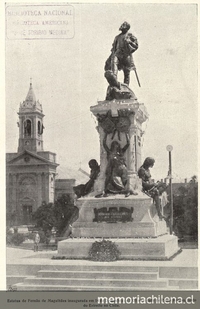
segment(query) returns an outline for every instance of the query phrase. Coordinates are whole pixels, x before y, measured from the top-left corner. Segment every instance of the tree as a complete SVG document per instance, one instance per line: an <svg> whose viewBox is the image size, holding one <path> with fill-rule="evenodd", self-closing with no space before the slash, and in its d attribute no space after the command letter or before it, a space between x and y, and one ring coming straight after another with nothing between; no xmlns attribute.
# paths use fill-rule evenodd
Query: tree
<svg viewBox="0 0 200 309"><path fill-rule="evenodd" d="M195 239L197 239L198 233L198 184L196 180L197 178L193 176L192 179L196 181L190 181L186 186L181 186L178 191L178 192L179 193L174 195L174 208L173 206L174 212L173 211L174 220L174 227L173 227L175 232L179 238L183 238L185 236L189 236Z"/></svg>
<svg viewBox="0 0 200 309"><path fill-rule="evenodd" d="M54 214L54 205L51 203L49 203L43 202L41 206L33 213L33 219L35 223L36 221L36 226L37 228L41 228L45 233L45 234L52 230L53 226L55 225L56 221Z"/></svg>
<svg viewBox="0 0 200 309"><path fill-rule="evenodd" d="M63 233L65 228L69 225L70 221L73 216L73 215L77 213L77 209L74 205L73 201L70 196L69 194L63 194L62 196L55 201L54 210L54 215L56 220L55 225L56 231L57 229L57 234L58 236L62 236Z"/></svg>
<svg viewBox="0 0 200 309"><path fill-rule="evenodd" d="M191 178L190 182L195 183L197 182L197 176L195 175L194 174Z"/></svg>
<svg viewBox="0 0 200 309"><path fill-rule="evenodd" d="M73 217L73 216L77 214L78 210L74 205L72 200L69 194L63 194L61 197L56 200L54 204L51 203L47 204L44 201L42 204L36 211L33 215L33 218L36 224L36 228L41 228L48 237L53 227L55 227L55 228L57 232L57 236L62 236L64 229L68 226L71 221Z"/></svg>

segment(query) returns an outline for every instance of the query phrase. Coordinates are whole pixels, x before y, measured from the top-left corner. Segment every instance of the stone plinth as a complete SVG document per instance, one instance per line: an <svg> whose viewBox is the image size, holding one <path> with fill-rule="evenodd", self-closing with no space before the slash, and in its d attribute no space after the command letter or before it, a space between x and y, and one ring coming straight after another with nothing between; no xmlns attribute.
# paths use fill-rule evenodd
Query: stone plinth
<svg viewBox="0 0 200 309"><path fill-rule="evenodd" d="M107 139L107 143L110 149L111 142L115 140L119 142L122 148L126 143L126 137L125 132L123 128L119 126L120 117L125 118L127 122L129 122L128 134L130 142L130 145L125 154L126 163L128 172L128 183L127 185L128 189L136 191L141 191L141 185L139 180L137 176L137 172L141 164L141 157L142 137L144 133L142 126L143 123L147 120L149 116L145 107L143 103L139 103L136 99L123 99L125 100L99 101L97 105L89 107L91 111L97 119L98 123L97 130L99 134L100 146L100 175L97 180L95 188L96 194L103 192L104 188L105 177L105 173L107 165L107 155L106 151L103 146L103 141L105 134L105 132L108 128L109 124L113 127ZM104 116L104 122L100 121ZM106 125L107 129L104 129Z"/></svg>
<svg viewBox="0 0 200 309"><path fill-rule="evenodd" d="M99 114L106 114L110 109L113 117L117 117L118 115L118 111L125 109L135 113L133 114L136 115L135 121L136 120L140 123L142 123L147 120L149 116L145 107L143 103L139 103L136 99L124 99L124 100L100 101L99 100L98 105L92 106L90 108L91 112L96 116Z"/></svg>
<svg viewBox="0 0 200 309"><path fill-rule="evenodd" d="M152 203L152 199L142 193L136 195L132 195L126 198L124 195L116 195L102 198L88 197L78 199L77 206L79 209L79 217L77 221L73 223L72 232L73 237L94 237L115 238L152 237L157 237L167 233L167 229L165 221L160 221L155 211L155 207Z"/></svg>
<svg viewBox="0 0 200 309"><path fill-rule="evenodd" d="M117 246L120 252L120 259L135 260L141 259L146 260L166 260L170 258L176 254L179 250L178 245L178 240L176 236L167 234L156 238L147 239L141 238L142 239L132 238L113 238L112 240ZM74 258L79 259L83 259L88 258L90 249L93 243L99 239L85 238L77 238L75 239L69 239L62 241L58 243L58 256L64 256L70 259Z"/></svg>

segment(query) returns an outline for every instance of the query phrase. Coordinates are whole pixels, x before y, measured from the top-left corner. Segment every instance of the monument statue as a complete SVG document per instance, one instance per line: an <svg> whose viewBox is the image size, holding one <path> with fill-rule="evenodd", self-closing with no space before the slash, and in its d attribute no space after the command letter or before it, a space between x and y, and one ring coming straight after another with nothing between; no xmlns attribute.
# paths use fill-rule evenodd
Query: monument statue
<svg viewBox="0 0 200 309"><path fill-rule="evenodd" d="M109 57L106 61L104 69L105 69L105 76L110 86L107 91L106 100L119 99L123 98L126 99L135 98L135 96L131 89L128 87L130 82L130 71L133 70L135 71L139 86L140 85L132 55L138 48L138 43L137 38L127 31L130 29L130 24L124 22L119 29L121 33L115 37L112 47L111 51L111 55ZM120 83L117 78L118 70L123 70L124 76L124 83Z"/></svg>
<svg viewBox="0 0 200 309"><path fill-rule="evenodd" d="M165 219L161 212L161 205L159 196L166 190L166 185L165 183L157 182L156 183L151 180L151 176L150 171L149 169L153 167L155 162L155 161L153 158L149 157L147 157L141 167L139 168L138 173L139 178L141 178L142 182L142 186L144 193L145 193L151 197L152 197L156 207L157 213L159 217L160 220Z"/></svg>
<svg viewBox="0 0 200 309"><path fill-rule="evenodd" d="M122 192L128 194L128 192L126 192L126 188L128 177L127 167L126 164L125 160L124 155L130 144L128 134L126 134L126 144L122 149L118 141L112 141L110 148L108 147L107 142L107 135L106 133L103 141L103 145L107 153L107 162L108 160L105 176L106 176L105 180L104 195L102 196L107 197L109 192L118 193ZM120 178L121 182L117 179Z"/></svg>
<svg viewBox="0 0 200 309"><path fill-rule="evenodd" d="M164 201L160 202L160 196L165 187L165 183L154 183L151 179L150 168L154 166L155 159L147 158L141 167L143 124L149 117L144 103L139 103L133 91L129 88L130 76L130 71L135 69L132 54L138 47L137 39L128 32L130 25L125 21L119 29L121 33L115 37L111 53L105 64L105 76L109 84L105 100L98 101L96 105L90 107L90 110L96 118L98 123L96 128L99 135L100 153L100 171L97 163L91 166L91 176L88 183L73 188L78 197L86 195L86 197L77 199L76 206L79 210L79 216L72 226L72 238L59 242L58 247L58 254L70 258L88 258L94 243L94 238L111 239L117 244L121 254L120 259L158 260L166 260L178 252L178 239L173 235L168 235L167 226L162 214L161 207L164 207ZM117 77L119 69L124 71L124 83L119 82ZM99 245L96 250L96 256L99 256ZM106 250L105 255L110 256ZM92 190L91 194L86 194Z"/></svg>
<svg viewBox="0 0 200 309"><path fill-rule="evenodd" d="M78 198L79 198L88 194L93 190L94 183L98 176L100 171L100 167L95 159L91 159L88 164L91 170L90 173L90 180L85 184L81 184L77 186L74 186L73 189L77 197Z"/></svg>

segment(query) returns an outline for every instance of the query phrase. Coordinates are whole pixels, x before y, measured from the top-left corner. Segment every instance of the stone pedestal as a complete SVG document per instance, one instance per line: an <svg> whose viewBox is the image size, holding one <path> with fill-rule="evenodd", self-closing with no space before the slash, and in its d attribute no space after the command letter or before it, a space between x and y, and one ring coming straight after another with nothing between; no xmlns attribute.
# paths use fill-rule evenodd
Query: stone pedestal
<svg viewBox="0 0 200 309"><path fill-rule="evenodd" d="M86 197L78 199L77 206L79 209L79 217L77 221L73 223L72 230L72 237L93 237L114 238L157 237L167 233L167 230L165 221L160 221L156 213L155 207L152 203L151 198L142 193L136 195L132 195L126 198L124 195L116 195L105 198Z"/></svg>
<svg viewBox="0 0 200 309"><path fill-rule="evenodd" d="M116 244L120 252L120 258L134 260L140 259L149 260L167 260L179 251L178 244L178 238L173 235L169 235L165 220L160 221L157 215L155 207L152 203L152 199L142 193L135 196L132 195L126 198L122 195L116 195L111 197L103 198L87 197L78 199L77 206L79 209L79 217L77 221L73 223L72 230L72 237L66 240L59 242L58 247L58 255L71 259L75 258L82 259L88 258L90 248L95 241L100 241L103 239L109 239Z"/></svg>
<svg viewBox="0 0 200 309"><path fill-rule="evenodd" d="M104 238L113 241L118 247L121 259L168 259L179 251L177 236L169 235L165 220L160 221L151 198L141 192L141 182L137 175L137 171L141 165L142 136L144 132L141 125L149 118L144 104L139 104L136 98L126 100L117 100L98 102L98 105L90 107L91 112L95 115L98 121L97 129L99 134L100 144L100 174L95 183L93 192L88 196L78 199L76 205L79 209L79 216L77 221L72 224L72 237L58 244L58 255L66 257L70 259L75 258L88 258L90 249L93 243ZM107 164L107 153L104 147L105 146L109 152L113 141L117 141L120 145L121 149L126 149L124 156L127 168L128 178L127 184L125 184L124 193L128 191L132 194L127 197L123 194L114 194L106 197L94 198L104 191ZM130 143L127 149L126 147L129 139Z"/></svg>

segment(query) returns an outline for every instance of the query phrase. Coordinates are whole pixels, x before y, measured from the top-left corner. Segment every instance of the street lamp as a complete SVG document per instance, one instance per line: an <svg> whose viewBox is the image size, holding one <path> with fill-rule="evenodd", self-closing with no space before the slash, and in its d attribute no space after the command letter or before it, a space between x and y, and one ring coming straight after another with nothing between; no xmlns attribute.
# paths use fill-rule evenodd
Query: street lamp
<svg viewBox="0 0 200 309"><path fill-rule="evenodd" d="M169 153L169 172L168 177L169 175L170 192L170 202L171 200L170 207L170 234L174 233L173 232L173 198L172 181L172 167L171 156L171 152L173 149L174 148L170 145L169 144L166 148Z"/></svg>

